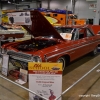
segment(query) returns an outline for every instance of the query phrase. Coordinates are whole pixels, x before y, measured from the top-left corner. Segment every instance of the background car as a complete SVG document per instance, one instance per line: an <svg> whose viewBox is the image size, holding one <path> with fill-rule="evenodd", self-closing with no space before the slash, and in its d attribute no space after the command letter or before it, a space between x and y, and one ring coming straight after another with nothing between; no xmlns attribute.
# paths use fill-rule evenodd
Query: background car
<svg viewBox="0 0 100 100"><path fill-rule="evenodd" d="M2 40L2 44L6 43L7 42L14 42L15 40L15 38L23 38L25 33L27 33L25 31L21 29L20 29L15 28L17 29L13 28L12 29L10 24L9 26L10 28L6 27L7 25L6 26L0 25L0 38L2 38L1 42Z"/></svg>

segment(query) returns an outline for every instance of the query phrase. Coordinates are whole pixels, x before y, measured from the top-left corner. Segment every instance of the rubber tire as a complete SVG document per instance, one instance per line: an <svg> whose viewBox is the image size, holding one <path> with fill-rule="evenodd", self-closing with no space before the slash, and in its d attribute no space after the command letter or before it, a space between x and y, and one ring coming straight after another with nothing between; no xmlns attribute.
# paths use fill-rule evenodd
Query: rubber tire
<svg viewBox="0 0 100 100"><path fill-rule="evenodd" d="M66 61L64 57L60 57L57 61L59 63L63 63L62 66L63 64L62 68L63 72L66 66Z"/></svg>
<svg viewBox="0 0 100 100"><path fill-rule="evenodd" d="M98 50L97 46L91 53L92 56L95 56L97 54Z"/></svg>

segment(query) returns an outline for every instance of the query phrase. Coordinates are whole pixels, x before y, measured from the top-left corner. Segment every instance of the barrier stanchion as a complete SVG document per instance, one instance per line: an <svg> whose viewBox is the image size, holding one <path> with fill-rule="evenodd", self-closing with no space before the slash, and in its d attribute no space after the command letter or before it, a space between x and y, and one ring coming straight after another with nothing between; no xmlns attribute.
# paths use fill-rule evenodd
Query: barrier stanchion
<svg viewBox="0 0 100 100"><path fill-rule="evenodd" d="M45 99L43 100L48 100L48 99L44 97L39 95L25 87L17 83L12 81L5 77L1 75L0 76L0 77L14 84L27 91L40 97L41 98Z"/></svg>
<svg viewBox="0 0 100 100"><path fill-rule="evenodd" d="M59 100L59 97L60 99L62 95L63 95L76 85L83 79L88 75L100 65L100 63L99 63L95 66L89 71L79 79L73 84L71 86L61 93L62 94L53 100ZM45 99L43 100L48 100L48 99L40 95L39 95L36 93L27 88L26 88L23 86L17 83L12 81L5 77L1 75L0 76L0 77L14 84L27 91L35 95L40 96L38 97Z"/></svg>
<svg viewBox="0 0 100 100"><path fill-rule="evenodd" d="M55 99L56 100L57 100L63 95L67 92L72 88L83 79L95 69L100 65L100 63L98 64L89 71L78 80L72 85L63 92L60 96Z"/></svg>

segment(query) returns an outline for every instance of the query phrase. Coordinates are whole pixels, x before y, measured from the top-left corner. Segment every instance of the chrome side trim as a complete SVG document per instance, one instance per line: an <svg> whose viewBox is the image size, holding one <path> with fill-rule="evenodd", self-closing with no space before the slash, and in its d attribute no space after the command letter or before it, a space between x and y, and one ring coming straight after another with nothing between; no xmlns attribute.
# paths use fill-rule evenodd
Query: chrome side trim
<svg viewBox="0 0 100 100"><path fill-rule="evenodd" d="M68 50L67 51L56 54L49 57L46 56L46 58L47 60L54 57L59 55L62 54L66 53L70 51L78 49L78 48L86 46L94 43L99 42L97 41L95 42L89 43L75 48ZM45 55L55 52L54 50L53 52L52 52L45 54ZM60 50L67 49L65 48L61 49L58 50ZM99 41L100 41L100 40L99 39Z"/></svg>

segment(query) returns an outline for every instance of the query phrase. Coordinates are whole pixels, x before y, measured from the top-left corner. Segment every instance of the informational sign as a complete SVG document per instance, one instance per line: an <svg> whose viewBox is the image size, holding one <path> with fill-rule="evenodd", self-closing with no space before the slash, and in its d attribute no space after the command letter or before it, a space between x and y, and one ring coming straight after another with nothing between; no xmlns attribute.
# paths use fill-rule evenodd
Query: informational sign
<svg viewBox="0 0 100 100"><path fill-rule="evenodd" d="M90 3L89 5L89 9L96 9L97 8L97 4L95 3Z"/></svg>
<svg viewBox="0 0 100 100"><path fill-rule="evenodd" d="M11 13L8 13L8 16L9 24L24 25L31 25L32 24L30 14L30 12L15 12Z"/></svg>
<svg viewBox="0 0 100 100"><path fill-rule="evenodd" d="M28 72L28 71L20 68L20 72L19 79L18 79L14 81L20 84L25 84L26 83L28 79L27 80Z"/></svg>
<svg viewBox="0 0 100 100"><path fill-rule="evenodd" d="M7 76L8 72L8 67L9 59L9 55L5 55L4 53L3 57L2 68L2 74L6 76Z"/></svg>
<svg viewBox="0 0 100 100"><path fill-rule="evenodd" d="M20 79L21 79L26 82L27 82L27 79L28 71L20 68Z"/></svg>
<svg viewBox="0 0 100 100"><path fill-rule="evenodd" d="M33 91L37 94L46 98L49 100L54 100L56 97L60 96L61 92L62 94L62 63L38 63L30 62L28 63L29 77L29 89ZM38 96L31 93L29 93L29 100L44 100ZM58 99L61 100L61 99L62 98Z"/></svg>

